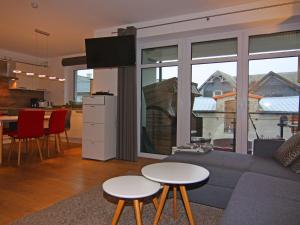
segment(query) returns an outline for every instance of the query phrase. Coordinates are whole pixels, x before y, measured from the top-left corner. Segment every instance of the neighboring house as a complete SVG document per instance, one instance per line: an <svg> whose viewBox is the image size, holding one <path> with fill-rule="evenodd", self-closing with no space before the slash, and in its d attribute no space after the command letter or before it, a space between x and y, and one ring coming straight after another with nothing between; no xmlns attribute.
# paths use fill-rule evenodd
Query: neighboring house
<svg viewBox="0 0 300 225"><path fill-rule="evenodd" d="M293 74L289 74L285 73L279 75L279 74L275 73L271 70L269 73L258 80L256 80L252 78L252 81L249 86L249 92L258 95L266 97L273 97L292 96L296 96L300 93L300 89L299 85L295 82L290 79L294 77L295 76L290 76Z"/></svg>
<svg viewBox="0 0 300 225"><path fill-rule="evenodd" d="M300 92L300 87L297 82L297 72L280 73L276 73L272 71L266 74L249 75L249 92L253 94L265 97L298 96ZM207 97L213 97L236 91L236 77L225 73L220 71L216 71L199 87L199 91L202 96Z"/></svg>
<svg viewBox="0 0 300 225"><path fill-rule="evenodd" d="M293 115L298 113L299 99L299 93L300 89L297 83L297 73L282 73L278 74L271 71L266 74L253 75L249 76L249 109L250 115L257 129L258 134L266 138L274 138L278 137L280 133L280 129L278 125L281 116L286 114L290 123L293 121ZM236 89L235 77L229 75L219 71L217 71L199 88L199 92L204 96L195 97L195 102L193 106L193 115L191 123L191 127L193 131L194 136L199 136L212 138L212 140L223 138L233 138L233 126L236 114L236 91L231 91ZM252 124L249 119L248 133L249 141L257 138ZM288 138L292 135L292 131L290 127L284 127L284 138ZM220 90L224 92L217 95L213 95Z"/></svg>
<svg viewBox="0 0 300 225"><path fill-rule="evenodd" d="M235 91L236 87L236 82L235 78L230 75L220 71L217 71L211 75L203 84L203 85L199 87L199 91L202 96L207 97L212 97L225 94L231 92Z"/></svg>

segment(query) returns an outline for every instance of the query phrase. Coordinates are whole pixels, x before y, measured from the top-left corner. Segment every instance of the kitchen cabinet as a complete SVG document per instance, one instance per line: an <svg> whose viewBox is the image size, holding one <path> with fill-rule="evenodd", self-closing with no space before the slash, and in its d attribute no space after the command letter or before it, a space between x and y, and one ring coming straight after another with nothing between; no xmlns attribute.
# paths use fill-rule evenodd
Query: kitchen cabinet
<svg viewBox="0 0 300 225"><path fill-rule="evenodd" d="M117 97L113 96L92 96L90 97L83 97L83 117L82 150L82 156L83 158L99 160L107 160L116 157L116 131L117 109Z"/></svg>
<svg viewBox="0 0 300 225"><path fill-rule="evenodd" d="M50 88L49 87L50 82L60 82L58 81L52 81L46 78L39 78L35 76L29 76L21 74L17 74L17 78L18 78L15 82L14 88L20 89L35 90L42 90L46 91Z"/></svg>
<svg viewBox="0 0 300 225"><path fill-rule="evenodd" d="M31 76L27 76L22 74L17 74L17 78L19 79L16 80L16 84L15 88L20 89L24 89L33 90L34 82L33 83L33 78Z"/></svg>

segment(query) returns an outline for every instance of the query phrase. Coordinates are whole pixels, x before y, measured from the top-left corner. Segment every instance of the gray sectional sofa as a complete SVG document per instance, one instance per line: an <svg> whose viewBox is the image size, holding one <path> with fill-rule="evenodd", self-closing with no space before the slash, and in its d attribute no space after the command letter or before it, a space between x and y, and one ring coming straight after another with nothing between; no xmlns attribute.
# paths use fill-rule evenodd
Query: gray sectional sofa
<svg viewBox="0 0 300 225"><path fill-rule="evenodd" d="M185 162L203 166L210 171L210 175L209 180L204 183L191 186L188 191L191 202L208 205L219 208L224 208L225 212L220 225L300 225L300 174L296 174L288 168L284 167L272 158L272 151L268 150L268 155L262 148L263 157L259 156L245 155L231 152L213 151L206 154L179 152L165 159L165 161ZM271 147L276 150L281 143Z"/></svg>

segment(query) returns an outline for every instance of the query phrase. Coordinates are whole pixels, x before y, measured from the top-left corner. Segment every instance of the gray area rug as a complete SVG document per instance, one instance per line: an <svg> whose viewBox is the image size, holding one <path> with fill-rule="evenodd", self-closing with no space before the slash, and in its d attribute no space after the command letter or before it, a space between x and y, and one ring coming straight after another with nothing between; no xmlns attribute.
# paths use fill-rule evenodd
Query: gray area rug
<svg viewBox="0 0 300 225"><path fill-rule="evenodd" d="M48 208L34 213L30 215L19 219L10 225L110 225L116 206L110 199L103 195L100 185L86 192L84 192L70 198L57 203ZM215 225L219 224L220 219L223 214L223 210L197 204L191 203L194 218L197 225ZM168 200L163 211L162 217L159 224L164 225L170 225L175 224L182 225L189 224L181 201L178 201L178 218L175 222L173 219L173 209L172 200ZM135 223L134 211L132 205L126 205L122 213L119 222L120 225L134 225ZM143 211L143 225L151 225L155 214L155 209L151 201L149 204L145 204Z"/></svg>

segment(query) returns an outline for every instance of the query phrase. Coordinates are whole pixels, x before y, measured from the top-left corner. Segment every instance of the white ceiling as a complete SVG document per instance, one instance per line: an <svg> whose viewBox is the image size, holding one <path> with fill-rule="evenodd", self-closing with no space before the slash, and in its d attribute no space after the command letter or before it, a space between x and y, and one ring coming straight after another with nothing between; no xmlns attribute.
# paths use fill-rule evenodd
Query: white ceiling
<svg viewBox="0 0 300 225"><path fill-rule="evenodd" d="M257 0L10 0L1 2L0 13L0 49L4 49L43 57L46 53L46 48L49 51L48 56L55 56L79 53L84 51L84 39L93 36L93 30L108 27L157 19L210 10L252 2ZM34 31L37 28L50 33L50 38L44 38L40 35L36 35ZM37 2L39 6L37 9L31 8L32 1ZM48 49L44 44L48 41Z"/></svg>

